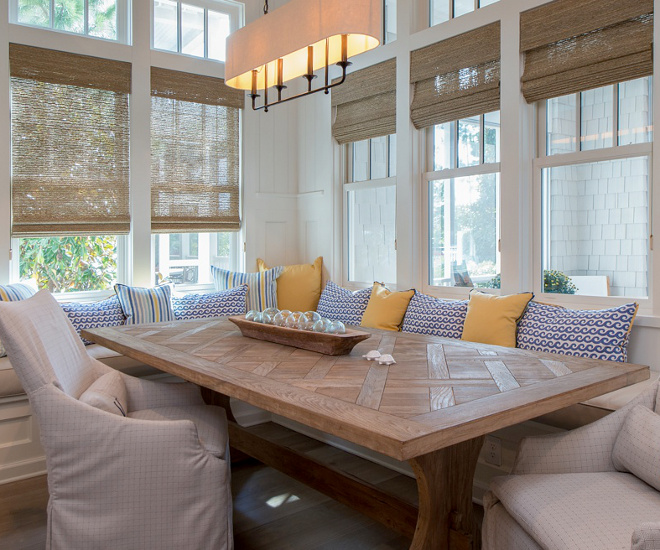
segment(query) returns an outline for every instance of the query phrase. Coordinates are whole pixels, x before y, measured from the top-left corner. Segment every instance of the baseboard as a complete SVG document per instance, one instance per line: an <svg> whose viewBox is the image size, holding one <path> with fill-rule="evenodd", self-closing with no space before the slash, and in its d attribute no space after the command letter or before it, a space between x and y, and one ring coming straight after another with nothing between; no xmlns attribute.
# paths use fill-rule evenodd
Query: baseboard
<svg viewBox="0 0 660 550"><path fill-rule="evenodd" d="M0 485L6 484L37 476L46 474L46 460L44 455L27 460L4 465L0 466Z"/></svg>

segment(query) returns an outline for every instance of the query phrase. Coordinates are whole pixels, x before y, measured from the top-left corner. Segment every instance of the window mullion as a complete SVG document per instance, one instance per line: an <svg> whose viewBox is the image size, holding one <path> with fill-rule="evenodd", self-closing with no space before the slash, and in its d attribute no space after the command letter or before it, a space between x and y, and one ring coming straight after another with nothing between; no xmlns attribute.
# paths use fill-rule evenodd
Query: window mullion
<svg viewBox="0 0 660 550"><path fill-rule="evenodd" d="M613 134L612 139L612 146L615 147L619 146L619 84L613 84L613 107L612 130Z"/></svg>

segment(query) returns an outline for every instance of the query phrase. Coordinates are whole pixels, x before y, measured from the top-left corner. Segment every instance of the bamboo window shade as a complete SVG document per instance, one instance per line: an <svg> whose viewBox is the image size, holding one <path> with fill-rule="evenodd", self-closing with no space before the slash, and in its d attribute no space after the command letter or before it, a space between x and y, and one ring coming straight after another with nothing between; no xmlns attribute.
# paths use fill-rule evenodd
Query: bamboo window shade
<svg viewBox="0 0 660 550"><path fill-rule="evenodd" d="M240 136L239 113L244 104L244 92L227 87L222 79L151 67L152 116L151 121L151 178L152 208L151 227L153 233L180 233L234 231L240 229Z"/></svg>
<svg viewBox="0 0 660 550"><path fill-rule="evenodd" d="M530 103L646 76L652 75L653 11L653 0L622 1L618 0L556 0L549 3L522 13L520 47L525 59L522 87L524 97Z"/></svg>
<svg viewBox="0 0 660 550"><path fill-rule="evenodd" d="M123 62L10 43L12 171L12 234L20 237L90 234L116 235L128 233L130 229L129 188L129 97L131 86L131 64Z"/></svg>
<svg viewBox="0 0 660 550"><path fill-rule="evenodd" d="M414 87L414 95L411 107L411 119L417 129L476 115L499 110L500 106L500 21L493 23L436 43L411 53L411 83Z"/></svg>
<svg viewBox="0 0 660 550"><path fill-rule="evenodd" d="M396 60L392 59L348 74L345 82L332 90L331 104L336 110L336 115L332 130L334 138L341 144L394 134L396 130Z"/></svg>

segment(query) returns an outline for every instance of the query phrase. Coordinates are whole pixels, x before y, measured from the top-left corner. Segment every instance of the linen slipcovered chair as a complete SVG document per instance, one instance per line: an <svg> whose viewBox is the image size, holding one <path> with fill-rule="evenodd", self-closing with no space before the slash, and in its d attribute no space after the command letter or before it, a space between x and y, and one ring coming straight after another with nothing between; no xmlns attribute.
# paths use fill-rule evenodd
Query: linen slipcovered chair
<svg viewBox="0 0 660 550"><path fill-rule="evenodd" d="M494 478L484 498L483 550L592 550L626 549L641 550L660 550L660 424L658 387L658 382L623 408L591 424L569 432L522 439L512 475Z"/></svg>
<svg viewBox="0 0 660 550"><path fill-rule="evenodd" d="M50 499L48 505L47 548L53 550L85 550L113 548L131 550L229 549L233 548L229 457L226 416L223 409L205 405L196 386L185 383L160 383L127 376L91 358L60 306L46 290L29 299L18 302L0 302L0 338L28 396L41 430L41 439L46 455ZM125 386L126 411L107 412L80 401L80 396L108 372L112 378L119 374Z"/></svg>

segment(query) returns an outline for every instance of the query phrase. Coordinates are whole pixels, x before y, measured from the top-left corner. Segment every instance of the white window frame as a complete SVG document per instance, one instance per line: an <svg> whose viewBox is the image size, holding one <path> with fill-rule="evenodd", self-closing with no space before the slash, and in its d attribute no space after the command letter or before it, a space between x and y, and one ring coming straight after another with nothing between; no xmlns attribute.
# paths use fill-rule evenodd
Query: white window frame
<svg viewBox="0 0 660 550"><path fill-rule="evenodd" d="M197 59L203 59L214 62L223 63L225 62L208 57L209 25L208 10L229 15L230 21L230 32L233 32L244 25L244 7L242 3L232 0L171 0L177 2L177 51L167 50L154 47L155 26L154 7L154 0L150 0L151 18L151 37L150 39L151 49L155 51L180 55ZM181 5L183 4L190 5L204 9L204 53L203 57L187 54L182 52L182 28Z"/></svg>
<svg viewBox="0 0 660 550"><path fill-rule="evenodd" d="M474 287L438 286L430 284L430 257L431 249L430 226L430 204L429 197L431 184L435 181L478 175L501 174L501 162L484 163L484 113L479 115L480 123L479 163L472 166L433 170L434 154L434 125L425 130L426 142L426 165L428 170L422 174L422 190L421 194L422 212L422 292L435 296L456 299L465 299ZM498 216L496 226L496 239L498 250L497 271L501 274L501 256L500 251L501 229L501 182L497 199L496 209ZM457 135L452 136L454 164L458 165ZM499 294L501 290L483 288L482 291L495 294ZM453 121L456 129L458 121ZM502 145L500 136L500 150Z"/></svg>
<svg viewBox="0 0 660 550"><path fill-rule="evenodd" d="M618 145L618 84L614 84L615 90L613 97L613 134L611 147L586 150L579 150L581 133L580 100L576 101L577 116L576 121L577 135L575 151L568 153L547 154L547 101L541 101L536 104L537 149L535 157L532 162L533 174L533 191L532 195L533 205L533 275L532 290L539 301L575 308L596 309L621 305L635 301L640 305L640 312L651 314L653 299L653 250L650 244L653 233L653 140L647 143L624 145ZM648 252L647 297L601 296L575 295L543 292L542 279L543 255L547 247L546 237L543 233L543 193L542 178L543 170L551 168L631 158L647 156L649 171L648 196L649 243Z"/></svg>
<svg viewBox="0 0 660 550"><path fill-rule="evenodd" d="M445 23L454 19L455 17L454 12L455 14L455 0L427 0L427 7L428 13L427 22L429 27L436 26ZM434 3L439 1L443 1L448 4L448 21L442 21L437 23L433 23L432 19ZM470 12L457 17L460 17L473 13L482 8L480 5L481 0L473 0L474 9ZM496 0L494 3L501 1L502 0Z"/></svg>
<svg viewBox="0 0 660 550"><path fill-rule="evenodd" d="M368 180L357 182L352 182L353 166L353 143L349 143L341 147L343 154L344 176L342 192L342 285L351 289L360 289L372 285L374 281L360 281L350 280L350 252L352 248L352 243L349 228L349 214L350 192L359 190L397 187L397 175L390 175L391 157L392 153L391 142L388 135L388 144L387 167L388 177ZM371 159L371 142L368 147L369 169L370 175L372 166ZM396 289L396 283L389 281L381 281L391 288ZM395 252L396 250L396 235L395 237Z"/></svg>
<svg viewBox="0 0 660 550"><path fill-rule="evenodd" d="M46 26L32 25L18 21L19 6L19 0L9 0L9 19L10 23L18 25L37 29L46 30L75 36L79 36L123 44L131 44L131 0L116 0L117 20L117 36L115 40L94 36L88 34L89 4L88 0L84 0L84 24L85 32L79 33L54 28L53 14L54 10L55 0L50 0L50 25Z"/></svg>

